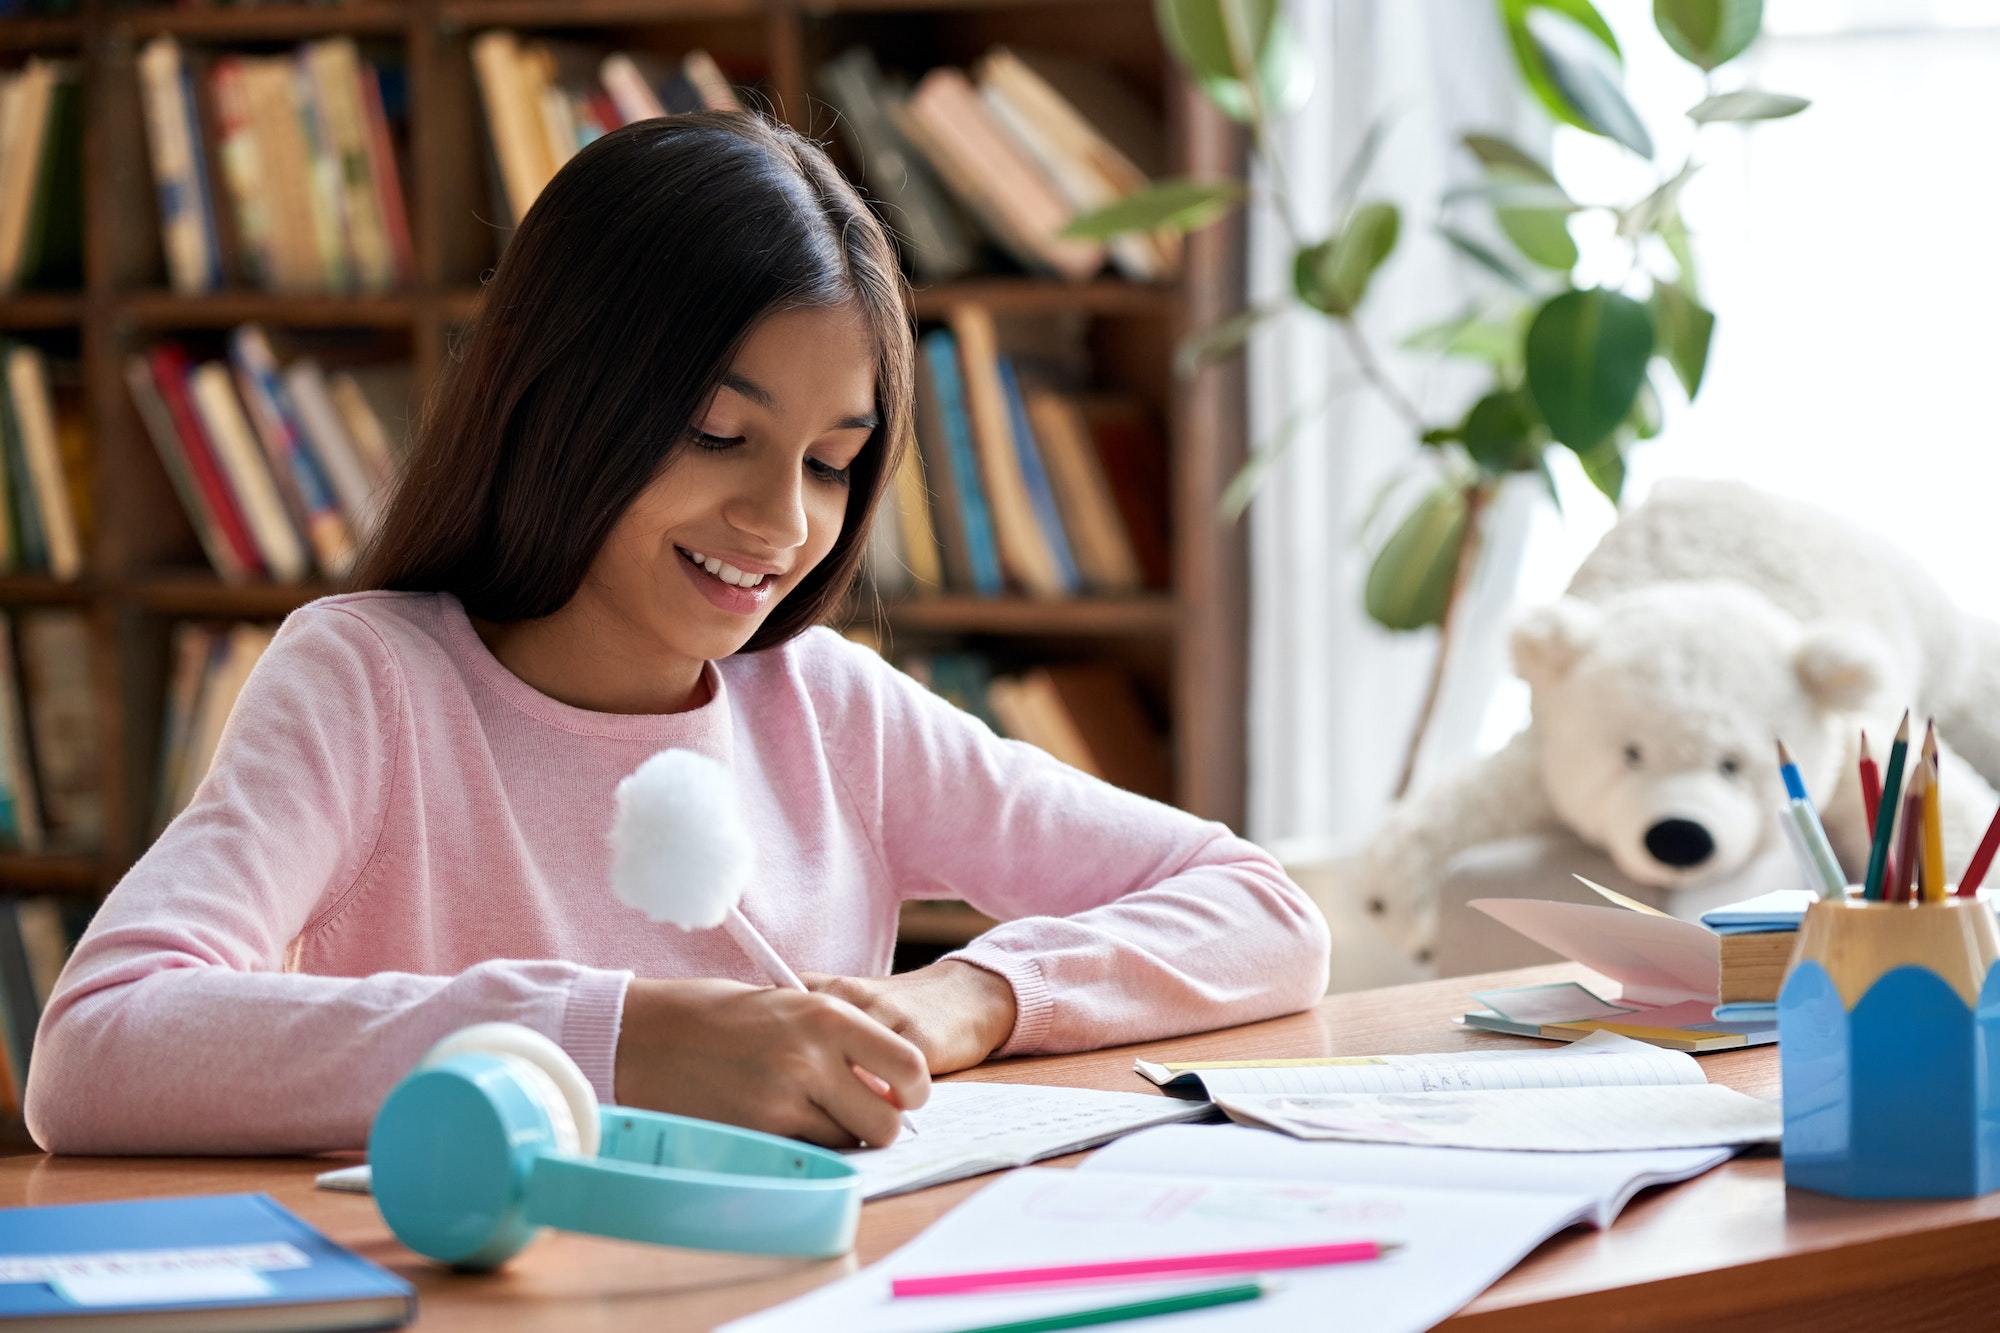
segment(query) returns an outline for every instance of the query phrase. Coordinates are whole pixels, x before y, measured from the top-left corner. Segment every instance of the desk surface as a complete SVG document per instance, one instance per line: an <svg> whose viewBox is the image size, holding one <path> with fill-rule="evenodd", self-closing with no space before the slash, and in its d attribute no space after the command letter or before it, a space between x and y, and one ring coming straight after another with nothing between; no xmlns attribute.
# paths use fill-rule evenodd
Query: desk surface
<svg viewBox="0 0 2000 1333"><path fill-rule="evenodd" d="M1695 1180L1640 1196L1608 1232L1570 1230L1548 1242L1443 1327L1468 1333L1517 1329L1769 1329L1775 1322L1817 1330L1989 1327L2000 1304L2000 1194L1966 1201L1863 1203L1786 1190L1776 1154L1743 1156ZM802 1293L887 1254L986 1182L966 1181L864 1205L856 1253L842 1260L811 1262L696 1254L550 1232L498 1275L460 1276L425 1264L392 1240L368 1198L314 1190L311 1179L327 1162L295 1159L62 1159L34 1156L0 1160L0 1207L168 1194L264 1190L345 1245L412 1279L421 1288L418 1327L427 1330L703 1329ZM1150 1087L1131 1073L1132 1058L1207 1059L1437 1051L1538 1043L1464 1030L1447 1021L1468 1008L1471 989L1590 976L1572 965L1557 966L1329 997L1306 1013L1243 1028L1110 1051L994 1064L956 1077L1138 1091ZM1778 1095L1777 1054L1765 1048L1700 1057L1710 1079L1762 1097Z"/></svg>

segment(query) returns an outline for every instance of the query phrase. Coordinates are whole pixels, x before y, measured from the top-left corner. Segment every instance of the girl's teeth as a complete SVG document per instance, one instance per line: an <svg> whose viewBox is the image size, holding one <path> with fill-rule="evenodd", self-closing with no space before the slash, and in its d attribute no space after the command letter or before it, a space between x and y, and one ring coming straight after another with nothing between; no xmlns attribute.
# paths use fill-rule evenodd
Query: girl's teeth
<svg viewBox="0 0 2000 1333"><path fill-rule="evenodd" d="M701 567L718 578L722 577L722 562L711 556L701 562Z"/></svg>

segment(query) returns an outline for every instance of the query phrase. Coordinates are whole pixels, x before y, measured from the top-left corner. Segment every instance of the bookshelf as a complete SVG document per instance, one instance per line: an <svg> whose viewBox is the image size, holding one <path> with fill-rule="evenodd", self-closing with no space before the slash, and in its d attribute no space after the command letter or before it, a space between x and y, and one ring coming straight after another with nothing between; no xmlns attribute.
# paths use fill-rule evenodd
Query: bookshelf
<svg viewBox="0 0 2000 1333"><path fill-rule="evenodd" d="M832 136L827 110L808 94L815 67L850 44L863 41L900 68L968 63L996 43L1053 50L1108 65L1159 107L1177 171L1215 175L1240 161L1239 134L1185 85L1158 42L1149 0L374 0L191 7L123 0L77 0L72 15L0 19L0 65L33 55L73 57L83 70L85 202L83 289L0 295L0 333L51 346L79 366L92 461L96 523L81 581L0 575L0 609L64 606L85 610L91 627L105 821L104 845L95 851L0 855L0 894L102 895L143 850L149 832L170 629L178 618L274 619L330 589L321 584L228 586L213 576L126 391L122 359L164 337L208 347L239 322L347 337L412 362L419 391L436 378L499 250L479 99L468 54L470 39L491 26L665 53L705 47L772 112L822 139ZM927 321L968 300L1005 314L1072 312L1088 321L1091 356L1110 385L1143 401L1167 434L1174 569L1171 587L1131 597L1045 600L944 595L856 608L896 647L973 646L1007 660L1110 660L1131 670L1169 727L1177 804L1235 823L1242 817L1246 552L1241 531L1216 525L1213 505L1244 450L1240 375L1224 368L1182 384L1171 373L1171 349L1181 333L1231 311L1240 299L1238 236L1222 227L1194 239L1176 282L1140 285L1108 276L1079 284L995 274L916 290L916 315ZM194 51L274 53L313 38L344 34L402 64L407 82L403 182L415 245L416 281L382 295L287 295L249 289L180 296L168 287L135 64L141 44L164 32Z"/></svg>

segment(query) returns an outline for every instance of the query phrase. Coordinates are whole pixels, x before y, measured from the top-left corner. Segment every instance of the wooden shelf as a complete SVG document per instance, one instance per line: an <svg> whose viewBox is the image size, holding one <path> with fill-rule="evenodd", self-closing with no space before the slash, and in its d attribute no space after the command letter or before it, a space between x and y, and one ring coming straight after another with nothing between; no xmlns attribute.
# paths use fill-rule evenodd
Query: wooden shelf
<svg viewBox="0 0 2000 1333"><path fill-rule="evenodd" d="M131 602L146 610L166 615L250 619L277 619L333 590L319 584L254 583L239 585L225 584L211 574L193 572L156 574L136 581L126 589Z"/></svg>
<svg viewBox="0 0 2000 1333"><path fill-rule="evenodd" d="M255 291L227 291L197 295L160 291L139 291L119 295L113 303L116 316L134 326L156 329L185 328L227 328L249 321L286 325L324 327L401 327L415 323L418 309L416 298L406 295L291 294Z"/></svg>
<svg viewBox="0 0 2000 1333"><path fill-rule="evenodd" d="M82 20L72 16L11 18L0 22L0 51L38 51L80 46L87 31Z"/></svg>
<svg viewBox="0 0 2000 1333"><path fill-rule="evenodd" d="M46 293L19 292L0 295L0 329L39 329L78 326L83 322L87 302L81 293Z"/></svg>
<svg viewBox="0 0 2000 1333"><path fill-rule="evenodd" d="M242 7L188 8L165 6L113 10L106 19L111 30L142 39L165 33L203 41L296 40L335 34L360 35L401 32L421 19L417 5L374 3L343 4L273 3Z"/></svg>
<svg viewBox="0 0 2000 1333"><path fill-rule="evenodd" d="M530 28L628 25L719 18L761 18L784 5L773 0L442 0L438 8L442 21L470 28L494 26Z"/></svg>
<svg viewBox="0 0 2000 1333"><path fill-rule="evenodd" d="M1037 599L1024 597L982 597L966 595L939 595L889 604L886 615L891 628L914 632L1011 635L1078 636L1127 636L1170 635L1178 624L1174 601L1163 595L1126 598Z"/></svg>
<svg viewBox="0 0 2000 1333"><path fill-rule="evenodd" d="M95 594L94 586L86 581L62 581L40 575L0 575L0 607L19 605L72 605L89 603Z"/></svg>
<svg viewBox="0 0 2000 1333"><path fill-rule="evenodd" d="M88 854L0 852L0 893L91 894L99 888L100 858Z"/></svg>

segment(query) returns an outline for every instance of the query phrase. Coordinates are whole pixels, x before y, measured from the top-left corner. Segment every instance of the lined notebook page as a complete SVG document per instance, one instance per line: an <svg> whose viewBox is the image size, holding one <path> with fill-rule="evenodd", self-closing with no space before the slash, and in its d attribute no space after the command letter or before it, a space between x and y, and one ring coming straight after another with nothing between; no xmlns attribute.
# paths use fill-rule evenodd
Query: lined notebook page
<svg viewBox="0 0 2000 1333"><path fill-rule="evenodd" d="M1209 1115L1208 1106L1155 1095L1019 1084L962 1082L934 1084L927 1104L909 1113L920 1133L902 1136L888 1148L857 1150L846 1155L863 1175L864 1198L872 1199L1092 1147L1138 1129Z"/></svg>
<svg viewBox="0 0 2000 1333"><path fill-rule="evenodd" d="M1600 1032L1553 1051L1519 1050L1349 1057L1326 1063L1258 1064L1228 1067L1169 1065L1140 1070L1148 1077L1186 1073L1198 1078L1211 1097L1223 1094L1393 1093L1698 1084L1707 1082L1695 1060L1687 1053L1663 1050L1613 1033Z"/></svg>

